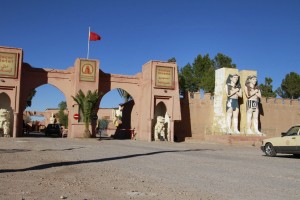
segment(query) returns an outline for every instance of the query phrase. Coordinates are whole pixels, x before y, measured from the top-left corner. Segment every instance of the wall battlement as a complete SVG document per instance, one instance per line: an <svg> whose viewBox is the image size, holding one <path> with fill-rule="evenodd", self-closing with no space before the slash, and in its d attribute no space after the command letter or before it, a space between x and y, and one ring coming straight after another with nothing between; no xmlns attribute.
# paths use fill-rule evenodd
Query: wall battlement
<svg viewBox="0 0 300 200"><path fill-rule="evenodd" d="M268 98L262 97L260 103L266 106L270 106L275 105L281 108L288 108L292 107L296 109L300 109L300 99L296 99L290 100L292 99L276 98ZM187 96L189 103L204 104L209 104L214 102L214 97L209 93L205 93L203 97L201 97L200 92L195 92L194 94L190 93L189 92Z"/></svg>
<svg viewBox="0 0 300 200"><path fill-rule="evenodd" d="M266 98L262 97L261 102L262 104L267 105L273 104L278 105L291 106L295 106L299 108L300 108L300 100L296 99L291 100L291 99L275 98Z"/></svg>
<svg viewBox="0 0 300 200"><path fill-rule="evenodd" d="M195 94L188 93L185 97L181 99L182 121L176 123L176 135L182 138L189 137L199 139L203 139L209 135L217 135L221 133L214 132L213 128L214 108L214 97L208 93L201 97L200 92L193 93ZM292 100L291 99L273 98L266 98L262 97L261 100L260 124L261 131L267 135L267 137L271 137L280 136L281 132L284 132L293 125L300 124L300 100L296 99ZM239 106L245 106L243 103ZM241 116L241 110L240 113Z"/></svg>

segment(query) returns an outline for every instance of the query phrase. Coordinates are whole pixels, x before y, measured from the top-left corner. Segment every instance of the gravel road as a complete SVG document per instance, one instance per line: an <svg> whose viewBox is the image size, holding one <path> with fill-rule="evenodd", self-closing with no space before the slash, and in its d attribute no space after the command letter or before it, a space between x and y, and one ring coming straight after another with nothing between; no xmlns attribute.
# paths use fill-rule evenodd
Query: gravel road
<svg viewBox="0 0 300 200"><path fill-rule="evenodd" d="M300 160L288 155L271 158L264 156L259 147L235 145L229 145L200 142L171 143L165 142L150 142L126 140L72 139L60 138L29 137L25 138L0 138L0 200L7 200L57 200L61 199L82 200L100 199L107 200L117 199L158 200L190 199L209 200L258 200L262 199L283 200L299 199L300 193Z"/></svg>

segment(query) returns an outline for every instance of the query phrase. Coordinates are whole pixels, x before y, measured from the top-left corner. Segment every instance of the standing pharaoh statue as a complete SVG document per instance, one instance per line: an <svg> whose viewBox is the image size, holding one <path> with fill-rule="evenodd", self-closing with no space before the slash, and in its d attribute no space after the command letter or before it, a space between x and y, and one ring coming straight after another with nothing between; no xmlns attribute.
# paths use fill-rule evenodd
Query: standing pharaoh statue
<svg viewBox="0 0 300 200"><path fill-rule="evenodd" d="M52 112L50 119L50 124L54 124L55 122L55 118Z"/></svg>
<svg viewBox="0 0 300 200"><path fill-rule="evenodd" d="M227 116L226 114L227 133L232 134L232 133L236 134L240 134L239 129L238 131L238 126L239 106L239 102L237 98L242 97L242 93L241 86L239 80L239 76L236 74L230 74L227 79L225 87L226 95L227 95L226 110ZM232 132L231 126L233 123L233 130Z"/></svg>
<svg viewBox="0 0 300 200"><path fill-rule="evenodd" d="M244 91L247 98L246 107L247 117L246 134L257 134L262 135L262 134L258 129L258 119L259 111L258 104L261 97L261 92L258 86L257 79L258 78L254 75L252 76L248 76L245 85L245 91ZM252 123L253 125L253 129L252 129L251 129ZM254 130L254 132L252 131L252 130Z"/></svg>

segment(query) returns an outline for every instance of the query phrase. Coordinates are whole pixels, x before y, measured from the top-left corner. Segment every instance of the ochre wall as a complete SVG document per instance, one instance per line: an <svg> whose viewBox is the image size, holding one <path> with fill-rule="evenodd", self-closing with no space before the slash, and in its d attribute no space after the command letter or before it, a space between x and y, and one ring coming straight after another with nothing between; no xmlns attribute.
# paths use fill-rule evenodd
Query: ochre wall
<svg viewBox="0 0 300 200"><path fill-rule="evenodd" d="M10 135L16 137L18 132L19 132L20 128L13 125L18 123L22 123L22 111L20 107L20 103L19 101L15 101L15 99L20 99L21 97L20 91L21 91L23 86L19 80L23 79L22 78L22 75L21 70L23 59L23 50L19 48L4 47L0 46L0 52L3 53L11 53L16 54L16 59L14 60L16 69L15 70L15 77L7 77L7 75L1 75L0 73L0 95L3 95L0 99L0 101L4 101L2 98L4 98L8 100L8 102L2 102L0 105L2 106L5 104L10 104L3 108L7 109L10 113ZM4 59L3 63L8 62L5 58L2 59ZM8 97L9 99L6 98Z"/></svg>
<svg viewBox="0 0 300 200"><path fill-rule="evenodd" d="M212 128L213 120L213 99L207 94L204 98L200 98L199 93L195 93L193 98L189 97L181 100L182 121L176 123L175 128L175 135L182 140L191 137L197 139L204 139L205 135L211 135L218 134L213 132ZM296 124L300 124L300 100L281 99L279 98L276 99L272 98L267 99L262 97L261 102L260 123L261 131L267 135L267 137L271 137L280 136L282 131L283 132L287 131L291 126ZM246 113L239 113L242 114Z"/></svg>
<svg viewBox="0 0 300 200"><path fill-rule="evenodd" d="M281 132L284 132L293 125L298 124L300 124L300 100L280 99L271 98L267 99L262 97L261 101L262 107L262 111L260 117L262 132L267 134L267 136L280 136Z"/></svg>
<svg viewBox="0 0 300 200"><path fill-rule="evenodd" d="M199 93L194 93L193 97L191 97L191 94L186 94L185 98L181 99L181 104L182 120L175 123L175 138L178 141L184 141L185 137L191 137L197 139L204 139L205 134L211 134L212 132L214 105L213 99L209 93L206 93L202 99Z"/></svg>

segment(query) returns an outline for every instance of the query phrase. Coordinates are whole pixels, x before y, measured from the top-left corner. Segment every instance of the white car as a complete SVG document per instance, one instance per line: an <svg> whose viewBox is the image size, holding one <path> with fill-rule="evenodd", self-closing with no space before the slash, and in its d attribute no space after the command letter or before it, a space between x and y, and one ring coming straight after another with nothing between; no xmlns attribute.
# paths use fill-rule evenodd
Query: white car
<svg viewBox="0 0 300 200"><path fill-rule="evenodd" d="M300 125L295 125L297 126L292 126L287 132L280 134L283 136L281 137L277 137L265 139L262 142L261 150L268 156L272 156L273 157L277 155L277 153L290 154L292 154L297 157L300 157Z"/></svg>

